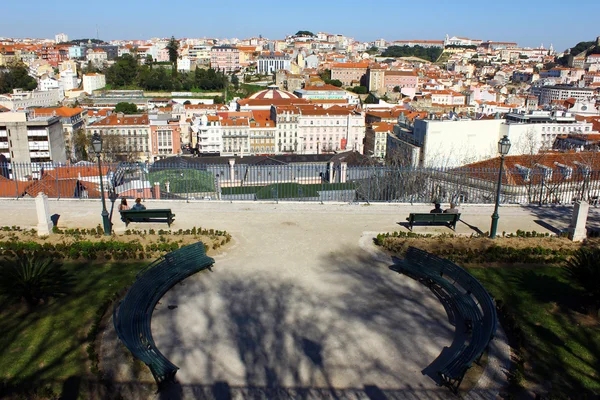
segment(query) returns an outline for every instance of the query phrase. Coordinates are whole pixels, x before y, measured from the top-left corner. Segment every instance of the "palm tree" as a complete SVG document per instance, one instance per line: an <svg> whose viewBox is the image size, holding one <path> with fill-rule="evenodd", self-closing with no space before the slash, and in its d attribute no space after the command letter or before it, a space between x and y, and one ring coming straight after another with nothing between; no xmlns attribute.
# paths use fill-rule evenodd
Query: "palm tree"
<svg viewBox="0 0 600 400"><path fill-rule="evenodd" d="M56 262L51 258L42 256L35 253L28 253L26 254L19 254L15 259L6 259L0 265L0 292L9 298L18 301L23 301L31 308L39 305L42 301L47 302L49 298L63 296L69 292L72 286L71 276L67 271L62 268L62 264Z"/></svg>
<svg viewBox="0 0 600 400"><path fill-rule="evenodd" d="M600 308L600 249L596 248L580 248L571 259L566 262L565 269L567 276L573 281L580 285L585 291L586 298L589 298L594 308L596 314Z"/></svg>

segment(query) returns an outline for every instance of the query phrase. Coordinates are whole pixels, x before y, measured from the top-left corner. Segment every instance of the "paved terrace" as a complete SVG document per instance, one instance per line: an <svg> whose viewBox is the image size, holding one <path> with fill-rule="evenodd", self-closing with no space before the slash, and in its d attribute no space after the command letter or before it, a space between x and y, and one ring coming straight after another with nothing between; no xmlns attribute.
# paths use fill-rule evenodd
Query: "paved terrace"
<svg viewBox="0 0 600 400"><path fill-rule="evenodd" d="M148 208L172 208L177 217L172 229L198 227L228 230L234 237L233 245L217 256L214 272L197 274L172 288L160 302L153 316L152 327L157 347L181 369L176 376L181 384L161 398L219 398L218 391L230 393L232 398L275 398L436 399L455 398L448 389L438 387L433 380L422 372L452 340L454 332L439 301L424 287L412 280L388 270L391 260L372 245L374 233L407 229L400 225L411 211L428 212L433 206L293 203L160 202L145 202ZM542 232L564 229L568 224L571 208L528 208L511 206L501 208L499 231L514 232L518 229ZM487 368L467 398L493 399L505 381L509 350L501 328L498 336L493 342ZM100 202L84 200L50 200L50 212L60 214L59 227L94 227L100 223ZM0 200L1 225L36 226L35 203L29 200ZM463 223L457 224L457 232L465 235L489 229L492 206L462 206ZM415 232L452 232L446 227L416 227ZM166 228L166 224L131 224L135 229ZM114 217L116 232L125 230L124 223ZM596 209L591 211L592 224L599 222ZM284 387L278 392L268 391L272 387Z"/></svg>

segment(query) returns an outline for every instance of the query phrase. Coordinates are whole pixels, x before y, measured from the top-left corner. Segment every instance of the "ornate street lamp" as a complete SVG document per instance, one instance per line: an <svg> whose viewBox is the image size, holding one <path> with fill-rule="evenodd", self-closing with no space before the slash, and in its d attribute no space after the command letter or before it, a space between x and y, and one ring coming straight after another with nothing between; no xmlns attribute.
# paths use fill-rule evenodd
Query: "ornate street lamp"
<svg viewBox="0 0 600 400"><path fill-rule="evenodd" d="M103 185L103 181L101 165L101 160L100 156L102 149L103 142L101 137L98 133L94 133L91 142L93 150L96 154L98 161L99 174L100 180L100 184L102 203L102 210L101 214L103 222L104 232L105 236L110 236L112 231L112 225L109 219L109 215L106 207L105 196Z"/></svg>
<svg viewBox="0 0 600 400"><path fill-rule="evenodd" d="M503 172L504 160L505 155L507 155L510 149L511 145L510 141L507 135L504 135L502 139L498 143L498 151L501 155L500 160L500 165L498 179L497 190L495 204L495 208L491 218L492 220L490 232L490 238L493 239L496 237L499 216L498 212L499 206Z"/></svg>

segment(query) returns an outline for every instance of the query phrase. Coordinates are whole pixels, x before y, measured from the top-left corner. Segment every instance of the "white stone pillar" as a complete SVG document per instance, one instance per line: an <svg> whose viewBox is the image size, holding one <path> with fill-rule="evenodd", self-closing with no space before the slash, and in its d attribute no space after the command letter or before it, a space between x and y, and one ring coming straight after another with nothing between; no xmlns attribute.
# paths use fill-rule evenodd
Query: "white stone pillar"
<svg viewBox="0 0 600 400"><path fill-rule="evenodd" d="M569 238L573 241L583 241L587 236L586 226L589 209L589 203L585 201L580 201L576 202L575 201L572 218L568 231Z"/></svg>
<svg viewBox="0 0 600 400"><path fill-rule="evenodd" d="M346 182L347 168L347 162L341 162L340 175L340 183L344 183Z"/></svg>
<svg viewBox="0 0 600 400"><path fill-rule="evenodd" d="M51 234L53 225L50 217L50 213L48 203L48 197L41 191L35 199L36 208L38 219L37 231L39 236L47 236Z"/></svg>
<svg viewBox="0 0 600 400"><path fill-rule="evenodd" d="M231 158L229 159L228 159L230 171L230 180L232 184L232 186L235 180L235 167L234 169L235 163L235 159Z"/></svg>

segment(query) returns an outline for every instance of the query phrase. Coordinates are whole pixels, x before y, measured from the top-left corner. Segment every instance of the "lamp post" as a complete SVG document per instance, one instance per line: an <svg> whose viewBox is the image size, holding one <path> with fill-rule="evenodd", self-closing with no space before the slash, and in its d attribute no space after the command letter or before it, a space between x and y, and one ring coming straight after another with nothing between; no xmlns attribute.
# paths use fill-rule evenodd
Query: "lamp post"
<svg viewBox="0 0 600 400"><path fill-rule="evenodd" d="M111 223L109 219L109 215L106 207L105 196L103 185L103 180L101 166L101 160L100 155L102 151L102 138L98 133L94 133L91 141L93 149L96 154L98 160L98 164L100 180L100 184L102 203L102 211L101 213L103 222L104 232L105 236L110 236L112 231Z"/></svg>
<svg viewBox="0 0 600 400"><path fill-rule="evenodd" d="M495 208L491 218L492 219L490 233L490 238L493 239L496 237L499 216L498 212L499 206L503 172L504 160L505 155L509 152L511 145L510 141L507 135L504 135L502 139L498 143L498 151L501 155L500 160L500 165L498 179L497 189L495 203Z"/></svg>

